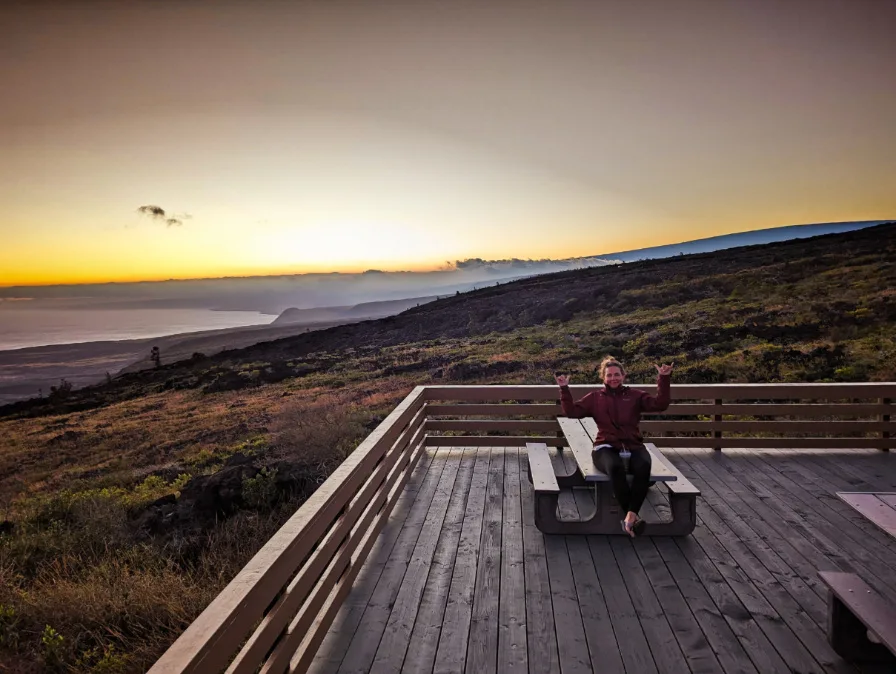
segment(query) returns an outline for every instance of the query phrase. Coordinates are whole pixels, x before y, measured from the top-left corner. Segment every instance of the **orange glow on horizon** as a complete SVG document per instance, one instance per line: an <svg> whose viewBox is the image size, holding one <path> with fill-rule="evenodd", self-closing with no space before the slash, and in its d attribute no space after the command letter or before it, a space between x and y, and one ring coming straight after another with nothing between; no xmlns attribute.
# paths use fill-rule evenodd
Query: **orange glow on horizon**
<svg viewBox="0 0 896 674"><path fill-rule="evenodd" d="M94 268L72 271L66 274L36 268L29 263L11 271L9 266L0 270L0 288L91 284L156 282L287 276L310 274L358 274L369 271L422 273L447 270L449 260L428 255L429 259L377 261L354 263L323 262L301 265L227 264L202 266L202 271L191 273L186 269L179 270L173 269L168 273L114 272L101 273ZM518 259L536 260L545 259L560 260L578 258L607 256L609 260L614 253L675 244L709 237L753 231L752 229L732 229L724 231L703 231L690 238L680 230L669 232L661 239L653 238L646 234L626 237L626 245L614 247L610 250L597 250L580 244L573 247L545 245L542 253L491 251L491 255L476 252L452 257L451 261L478 258L495 260ZM825 219L824 222L846 222L854 220L888 220L882 217ZM778 223L754 229L763 229L783 225Z"/></svg>

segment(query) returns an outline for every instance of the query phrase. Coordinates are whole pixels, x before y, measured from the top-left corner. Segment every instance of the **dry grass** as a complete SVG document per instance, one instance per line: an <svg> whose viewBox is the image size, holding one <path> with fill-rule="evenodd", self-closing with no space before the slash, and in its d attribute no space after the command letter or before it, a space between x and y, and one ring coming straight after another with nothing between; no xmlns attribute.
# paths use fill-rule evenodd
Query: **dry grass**
<svg viewBox="0 0 896 674"><path fill-rule="evenodd" d="M18 494L49 492L84 481L95 484L98 477L112 484L135 479L155 468L189 463L190 458L204 451L214 453L245 438L266 432L267 423L279 407L282 388L272 386L249 395L234 392L206 397L194 391L158 394L89 411L34 419L0 421L0 503L7 502Z"/></svg>
<svg viewBox="0 0 896 674"><path fill-rule="evenodd" d="M0 535L0 671L33 672L58 671L115 672L144 671L181 632L381 418L408 392L407 383L386 379L365 387L292 389L283 383L240 392L203 395L196 392L163 393L90 411L54 417L0 422L0 518L9 517L17 527L12 535ZM302 489L269 510L241 511L203 534L177 535L160 540L136 539L129 515L161 495L175 492L187 472L213 471L220 460L236 451L262 453L261 462L290 461L303 474Z"/></svg>
<svg viewBox="0 0 896 674"><path fill-rule="evenodd" d="M201 611L298 506L298 500L283 503L268 514L242 513L220 524L202 542L202 553L192 565L181 564L177 541L166 547L132 544L85 552L70 548L33 570L29 578L14 570L17 565L8 548L0 548L0 604L13 614L14 620L0 618L0 668L16 661L16 672L29 662L29 671L37 672L55 668L61 671L144 671ZM62 637L58 668L47 662L46 647L42 640L47 625ZM111 646L114 657L102 659L85 657L91 653L108 653Z"/></svg>

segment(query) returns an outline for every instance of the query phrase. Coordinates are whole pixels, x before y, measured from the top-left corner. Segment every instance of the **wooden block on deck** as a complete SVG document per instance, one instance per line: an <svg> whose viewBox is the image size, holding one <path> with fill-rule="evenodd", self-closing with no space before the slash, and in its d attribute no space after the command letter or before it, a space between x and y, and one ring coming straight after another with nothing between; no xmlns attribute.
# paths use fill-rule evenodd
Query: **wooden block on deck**
<svg viewBox="0 0 896 674"><path fill-rule="evenodd" d="M535 492L550 493L559 493L560 489L556 477L553 464L550 457L546 444L542 443L526 443L529 466L529 470Z"/></svg>
<svg viewBox="0 0 896 674"><path fill-rule="evenodd" d="M855 574L840 572L820 572L819 576L829 589L828 639L836 652L847 659L862 660L881 660L890 658L885 649L896 656L896 610ZM867 631L873 634L878 643L868 640Z"/></svg>
<svg viewBox="0 0 896 674"><path fill-rule="evenodd" d="M890 535L896 537L896 506L891 501L896 495L891 493L859 492L837 492L838 496L844 501Z"/></svg>

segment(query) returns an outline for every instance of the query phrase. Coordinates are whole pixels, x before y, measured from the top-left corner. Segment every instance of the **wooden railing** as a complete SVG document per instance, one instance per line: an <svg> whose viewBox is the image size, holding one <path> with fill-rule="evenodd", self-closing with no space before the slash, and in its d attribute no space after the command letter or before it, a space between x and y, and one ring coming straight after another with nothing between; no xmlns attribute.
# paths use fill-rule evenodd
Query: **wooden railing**
<svg viewBox="0 0 896 674"><path fill-rule="evenodd" d="M672 386L672 403L663 414L645 415L640 428L660 446L722 449L726 447L757 448L806 448L817 449L876 448L886 451L896 446L896 423L891 421L892 399L896 393L896 382L878 383L786 384L685 384ZM430 386L425 388L427 446L517 446L534 441L560 446L563 442L555 417L561 413L556 386ZM581 397L595 386L570 386L575 398ZM651 393L655 393L654 385L634 385Z"/></svg>
<svg viewBox="0 0 896 674"><path fill-rule="evenodd" d="M415 388L261 549L150 670L151 674L190 672L305 672L426 446L518 446L535 440L559 447L564 443L556 418L560 411L556 386L431 386ZM896 395L896 383L834 384L672 385L672 406L661 415L651 415L642 422L642 428L661 447L888 448L896 447L890 402ZM571 386L577 398L595 386ZM637 386L653 393L654 386Z"/></svg>
<svg viewBox="0 0 896 674"><path fill-rule="evenodd" d="M358 572L423 452L424 400L419 386L376 428L265 545L187 629L149 671L153 674L173 672L231 673L301 671L306 670Z"/></svg>

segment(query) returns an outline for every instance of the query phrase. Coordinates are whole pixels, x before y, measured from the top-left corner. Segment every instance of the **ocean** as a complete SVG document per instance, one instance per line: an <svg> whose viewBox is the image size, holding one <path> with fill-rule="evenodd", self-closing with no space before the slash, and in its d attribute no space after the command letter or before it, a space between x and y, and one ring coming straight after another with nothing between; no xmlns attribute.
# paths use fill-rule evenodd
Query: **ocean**
<svg viewBox="0 0 896 674"><path fill-rule="evenodd" d="M141 339L176 334L272 323L276 316L246 311L215 311L203 309L103 309L25 308L14 306L12 302L0 302L0 351L38 346L99 341Z"/></svg>

